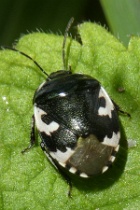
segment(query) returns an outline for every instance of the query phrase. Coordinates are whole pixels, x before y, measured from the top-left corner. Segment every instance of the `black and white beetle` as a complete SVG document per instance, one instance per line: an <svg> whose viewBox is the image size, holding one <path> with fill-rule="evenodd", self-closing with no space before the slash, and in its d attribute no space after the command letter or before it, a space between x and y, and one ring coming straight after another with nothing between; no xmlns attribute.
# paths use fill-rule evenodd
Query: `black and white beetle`
<svg viewBox="0 0 140 210"><path fill-rule="evenodd" d="M41 138L41 147L51 162L59 169L64 167L70 172L84 178L87 178L105 172L114 161L119 148L120 134L118 115L119 108L110 98L107 93L97 80L88 75L73 73L69 70L62 70L52 73L49 75L42 69L40 65L29 56L22 52L12 48L12 50L17 51L32 60L47 77L46 81L39 86L34 95L33 102L34 108L33 123L31 135L31 143L28 149L35 143L35 127L36 127ZM68 31L74 19L71 19L66 29L63 44L63 63L65 63L65 44Z"/></svg>

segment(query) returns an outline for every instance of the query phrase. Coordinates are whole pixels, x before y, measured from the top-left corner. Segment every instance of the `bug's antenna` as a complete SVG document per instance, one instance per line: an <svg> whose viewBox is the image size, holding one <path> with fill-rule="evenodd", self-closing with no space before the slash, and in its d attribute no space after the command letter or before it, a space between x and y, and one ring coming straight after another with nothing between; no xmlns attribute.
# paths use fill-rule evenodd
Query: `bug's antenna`
<svg viewBox="0 0 140 210"><path fill-rule="evenodd" d="M49 80L49 75L45 72L47 71L43 71L45 70L36 62L38 61L36 61L31 57L25 53L15 48L5 46L4 48L3 46L3 49L7 49L12 50L18 52L29 59L33 61L36 66L41 70L43 74L45 74L48 78Z"/></svg>
<svg viewBox="0 0 140 210"><path fill-rule="evenodd" d="M62 58L63 62L64 70L66 70L66 59L65 61L66 55L65 47L66 45L66 41L68 34L70 28L74 21L74 20L73 16L69 21L66 28L64 33L64 37L62 47Z"/></svg>

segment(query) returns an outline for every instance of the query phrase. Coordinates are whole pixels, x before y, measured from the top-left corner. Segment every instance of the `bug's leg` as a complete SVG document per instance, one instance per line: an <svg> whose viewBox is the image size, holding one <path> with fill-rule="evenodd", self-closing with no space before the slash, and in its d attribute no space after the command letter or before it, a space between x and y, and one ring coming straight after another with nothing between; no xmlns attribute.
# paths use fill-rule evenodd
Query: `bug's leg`
<svg viewBox="0 0 140 210"><path fill-rule="evenodd" d="M42 143L40 145L43 151L48 158L49 160L53 165L60 173L64 179L65 179L69 186L68 195L69 198L72 198L72 194L71 196L72 190L72 182L70 178L63 170L55 160L51 157L47 151L47 147L46 149L44 142L40 142Z"/></svg>
<svg viewBox="0 0 140 210"><path fill-rule="evenodd" d="M129 116L127 117L131 117L131 115L129 113L122 110L120 108L112 99L112 101L117 111L123 114Z"/></svg>
<svg viewBox="0 0 140 210"><path fill-rule="evenodd" d="M28 147L21 151L23 153L24 153L31 149L35 143L35 139L36 141L35 136L35 119L33 114L31 122L31 128L30 139L30 143Z"/></svg>
<svg viewBox="0 0 140 210"><path fill-rule="evenodd" d="M72 184L71 179L67 179L67 182L69 186L68 195L69 198L72 198Z"/></svg>
<svg viewBox="0 0 140 210"><path fill-rule="evenodd" d="M120 109L118 109L118 113L119 112L123 114L128 116L126 117L131 117L131 115L127 112L124 111Z"/></svg>

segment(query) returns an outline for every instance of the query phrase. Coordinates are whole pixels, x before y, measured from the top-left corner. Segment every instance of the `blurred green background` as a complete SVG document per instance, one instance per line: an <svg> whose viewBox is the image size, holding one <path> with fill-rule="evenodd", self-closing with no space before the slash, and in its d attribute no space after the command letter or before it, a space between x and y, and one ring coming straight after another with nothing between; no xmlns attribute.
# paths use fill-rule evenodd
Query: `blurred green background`
<svg viewBox="0 0 140 210"><path fill-rule="evenodd" d="M0 0L0 45L8 45L12 43L22 35L28 32L36 31L36 29L42 30L45 32L51 31L56 33L61 31L63 32L69 20L72 16L75 18L75 24L83 22L85 20L89 20L99 22L106 25L104 14L99 1L89 0L72 0L66 1L68 0Z"/></svg>
<svg viewBox="0 0 140 210"><path fill-rule="evenodd" d="M36 31L37 29L42 30L45 32L52 32L56 33L61 31L63 33L67 23L69 19L73 16L75 19L75 25L84 21L89 21L100 23L100 24L109 28L112 32L116 36L127 45L131 35L140 35L140 0L76 0L14 0L0 0L0 45L11 45L15 40L19 39L21 35Z"/></svg>

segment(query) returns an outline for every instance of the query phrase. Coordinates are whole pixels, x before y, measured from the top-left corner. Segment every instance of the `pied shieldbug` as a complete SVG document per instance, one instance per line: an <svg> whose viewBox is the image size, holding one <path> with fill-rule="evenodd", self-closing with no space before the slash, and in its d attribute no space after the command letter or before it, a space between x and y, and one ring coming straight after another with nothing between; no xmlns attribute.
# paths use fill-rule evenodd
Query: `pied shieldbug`
<svg viewBox="0 0 140 210"><path fill-rule="evenodd" d="M55 71L49 75L47 73L35 60L25 53L14 48L8 48L21 54L34 62L35 64L44 75L47 76L46 81L41 84L35 92L33 99L34 113L32 117L32 124L30 144L29 147L24 150L23 153L32 147L36 143L35 134L35 129L36 127L41 139L41 147L48 158L59 171L64 175L63 168L73 174L75 174L83 178L88 178L105 172L114 161L119 148L120 136L120 129L118 115L118 111L122 112L116 104L112 101L107 93L98 80L88 75L75 73L72 73L71 68L66 71L65 64L65 50L67 34L72 24L74 19L71 18L66 28L63 41L62 54L64 70ZM71 181L69 181L70 186L71 188Z"/></svg>

